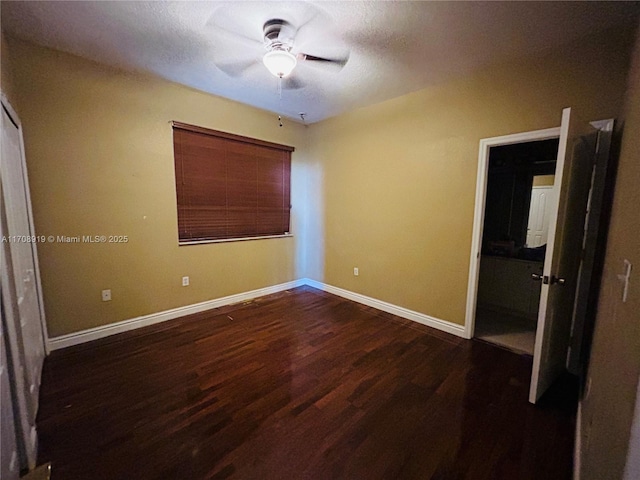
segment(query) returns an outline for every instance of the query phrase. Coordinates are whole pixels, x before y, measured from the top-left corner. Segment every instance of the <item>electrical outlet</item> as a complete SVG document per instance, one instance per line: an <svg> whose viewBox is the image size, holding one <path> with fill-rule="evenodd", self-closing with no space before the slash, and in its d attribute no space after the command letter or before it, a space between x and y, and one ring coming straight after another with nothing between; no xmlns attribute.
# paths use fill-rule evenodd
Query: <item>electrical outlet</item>
<svg viewBox="0 0 640 480"><path fill-rule="evenodd" d="M103 289L101 293L102 297L102 301L111 301L111 290L109 289L105 289L104 291Z"/></svg>
<svg viewBox="0 0 640 480"><path fill-rule="evenodd" d="M185 276L183 277L182 278L182 286L189 286L189 276Z"/></svg>
<svg viewBox="0 0 640 480"><path fill-rule="evenodd" d="M358 267L354 267L353 272L354 276L359 276L359 269Z"/></svg>

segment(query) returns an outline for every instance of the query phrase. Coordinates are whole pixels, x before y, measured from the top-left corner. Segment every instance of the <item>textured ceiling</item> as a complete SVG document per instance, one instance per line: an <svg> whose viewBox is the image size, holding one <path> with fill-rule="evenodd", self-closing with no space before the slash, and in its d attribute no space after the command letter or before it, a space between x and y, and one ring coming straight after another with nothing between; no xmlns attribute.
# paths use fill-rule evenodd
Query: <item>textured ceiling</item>
<svg viewBox="0 0 640 480"><path fill-rule="evenodd" d="M633 20L638 11L638 2L491 2L353 1L325 2L165 1L139 2L121 1L69 2L1 1L2 29L11 36L125 69L150 72L169 80L294 118L304 112L309 123L410 92L456 76L469 73L487 64L505 60L569 42L589 33ZM262 26L268 19L281 18L300 28L293 49L311 55L329 57L349 52L349 60L342 69L300 61L292 75L298 88L284 88L278 96L278 79L270 74L260 62L265 51L262 43Z"/></svg>

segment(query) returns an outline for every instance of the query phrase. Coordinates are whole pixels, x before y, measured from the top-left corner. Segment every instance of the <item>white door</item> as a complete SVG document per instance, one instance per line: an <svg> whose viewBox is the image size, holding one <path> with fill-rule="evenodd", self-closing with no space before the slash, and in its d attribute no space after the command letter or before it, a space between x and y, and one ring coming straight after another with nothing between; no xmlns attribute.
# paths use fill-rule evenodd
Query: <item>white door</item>
<svg viewBox="0 0 640 480"><path fill-rule="evenodd" d="M551 206L554 204L553 199L554 188L551 186L534 186L532 189L528 222L526 243L528 248L538 247L547 243L548 234L549 218L551 211Z"/></svg>
<svg viewBox="0 0 640 480"><path fill-rule="evenodd" d="M590 298L593 294L593 284L596 280L596 253L602 248L601 229L601 223L605 199L606 184L614 120L608 119L590 123L598 129L598 136L596 154L596 160L591 179L591 188L587 206L583 244L583 253L578 275L576 294L572 325L571 339L566 367L571 374L579 375L586 362L586 357L593 327L595 308Z"/></svg>
<svg viewBox="0 0 640 480"><path fill-rule="evenodd" d="M0 332L0 436L0 479L5 480L16 480L19 478L20 466L17 442L17 432L15 428L13 402L11 395L11 390L9 381L8 362L5 345L4 324L5 320L3 315L2 320L2 328Z"/></svg>
<svg viewBox="0 0 640 480"><path fill-rule="evenodd" d="M20 410L19 418L28 425L27 430L23 424L24 442L30 468L34 462L36 441L35 419L37 414L40 382L45 352L37 263L36 244L31 241L33 236L30 205L20 131L15 120L8 114L3 98L2 113L2 142L0 163L2 234L2 300L6 318L10 361L16 377L16 387L21 390L15 392Z"/></svg>
<svg viewBox="0 0 640 480"><path fill-rule="evenodd" d="M586 208L595 153L595 141L598 131L587 122L577 119L570 108L563 109L554 187L558 193L551 209L546 256L544 264L538 321L534 350L533 367L529 401L535 403L565 369L580 257Z"/></svg>

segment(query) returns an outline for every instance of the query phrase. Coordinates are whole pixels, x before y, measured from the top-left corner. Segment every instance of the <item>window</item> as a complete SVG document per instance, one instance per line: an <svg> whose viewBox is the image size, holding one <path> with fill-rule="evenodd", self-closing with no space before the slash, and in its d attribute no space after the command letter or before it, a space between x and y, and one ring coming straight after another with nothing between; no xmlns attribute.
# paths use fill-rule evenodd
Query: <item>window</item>
<svg viewBox="0 0 640 480"><path fill-rule="evenodd" d="M180 123L173 121L173 130L178 219L179 243L187 243L201 241L284 235L289 232L290 212L290 171L292 147L277 144Z"/></svg>

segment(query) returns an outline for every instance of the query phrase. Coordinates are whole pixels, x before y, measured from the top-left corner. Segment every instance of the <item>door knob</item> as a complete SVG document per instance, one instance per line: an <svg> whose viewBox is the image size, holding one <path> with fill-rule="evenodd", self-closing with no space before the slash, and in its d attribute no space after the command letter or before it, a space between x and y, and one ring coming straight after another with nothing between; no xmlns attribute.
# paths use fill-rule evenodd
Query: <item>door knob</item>
<svg viewBox="0 0 640 480"><path fill-rule="evenodd" d="M553 275L552 275L550 279L550 284L552 285L557 283L559 285L564 286L566 282L567 281L563 278L560 278Z"/></svg>
<svg viewBox="0 0 640 480"><path fill-rule="evenodd" d="M532 272L531 277L532 279L536 281L541 281L543 276L539 274L533 273Z"/></svg>

